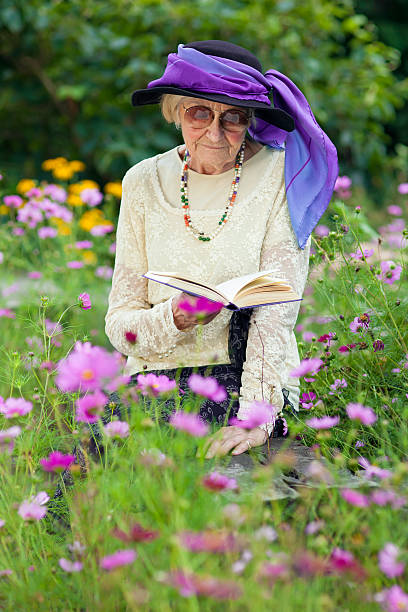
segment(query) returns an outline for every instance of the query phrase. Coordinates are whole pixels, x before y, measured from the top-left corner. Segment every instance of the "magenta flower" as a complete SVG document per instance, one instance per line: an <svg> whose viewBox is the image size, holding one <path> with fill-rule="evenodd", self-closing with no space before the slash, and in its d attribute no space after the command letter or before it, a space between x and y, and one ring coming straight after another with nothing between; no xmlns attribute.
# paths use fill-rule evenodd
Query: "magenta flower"
<svg viewBox="0 0 408 612"><path fill-rule="evenodd" d="M47 509L45 505L50 499L48 495L44 492L40 492L37 496L29 500L26 500L19 505L18 514L25 520L40 520L46 515Z"/></svg>
<svg viewBox="0 0 408 612"><path fill-rule="evenodd" d="M32 410L33 406L31 402L26 400L22 398L7 398L4 403L0 401L0 413L4 415L4 417L8 419L13 418L19 416L23 416L27 414Z"/></svg>
<svg viewBox="0 0 408 612"><path fill-rule="evenodd" d="M203 478L202 482L205 487L210 490L215 491L227 490L228 489L233 490L238 488L237 482L234 478L230 478L224 475L214 471Z"/></svg>
<svg viewBox="0 0 408 612"><path fill-rule="evenodd" d="M137 557L137 553L131 549L122 549L111 555L104 556L100 561L100 567L107 571L111 571L119 567L133 563Z"/></svg>
<svg viewBox="0 0 408 612"><path fill-rule="evenodd" d="M324 334L318 338L318 342L323 343L327 343L328 346L330 346L331 342L335 336L336 334L332 332L331 332Z"/></svg>
<svg viewBox="0 0 408 612"><path fill-rule="evenodd" d="M403 195L408 194L408 183L400 183L398 187L398 192Z"/></svg>
<svg viewBox="0 0 408 612"><path fill-rule="evenodd" d="M319 358L312 358L308 359L303 359L300 363L295 369L291 371L289 375L295 377L299 378L304 376L309 373L316 374L323 365L323 361Z"/></svg>
<svg viewBox="0 0 408 612"><path fill-rule="evenodd" d="M364 475L366 478L377 477L381 479L386 479L392 476L392 471L385 469L377 467L379 466L372 465L365 457L360 457L358 461L359 465L365 470Z"/></svg>
<svg viewBox="0 0 408 612"><path fill-rule="evenodd" d="M116 420L107 424L104 428L105 434L109 437L113 437L124 438L128 437L129 433L129 423L122 421Z"/></svg>
<svg viewBox="0 0 408 612"><path fill-rule="evenodd" d="M11 319L15 319L16 317L15 313L9 309L0 308L0 317L10 318Z"/></svg>
<svg viewBox="0 0 408 612"><path fill-rule="evenodd" d="M69 468L73 464L75 460L75 456L69 454L65 455L59 451L55 451L50 453L49 457L40 460L40 463L45 471L52 472L59 472Z"/></svg>
<svg viewBox="0 0 408 612"><path fill-rule="evenodd" d="M92 306L89 294L87 293L81 293L78 297L79 307L85 310L90 309Z"/></svg>
<svg viewBox="0 0 408 612"><path fill-rule="evenodd" d="M75 417L78 422L94 423L97 422L108 400L106 395L97 388L94 393L90 393L78 399L76 403L77 408Z"/></svg>
<svg viewBox="0 0 408 612"><path fill-rule="evenodd" d="M390 588L382 591L376 594L374 598L377 602L381 604L385 612L408 612L408 594L404 592L400 586L395 585Z"/></svg>
<svg viewBox="0 0 408 612"><path fill-rule="evenodd" d="M113 224L104 224L102 225L96 225L92 227L90 231L91 235L96 236L102 236L113 231L115 229L114 228Z"/></svg>
<svg viewBox="0 0 408 612"><path fill-rule="evenodd" d="M346 175L342 175L344 176L338 176L335 182L334 190L337 191L344 189L348 189L352 186L352 182L351 178Z"/></svg>
<svg viewBox="0 0 408 612"><path fill-rule="evenodd" d="M196 574L182 571L172 571L167 576L165 580L166 582L177 589L180 595L187 597L195 595L200 595L206 597L211 597L218 600L238 599L242 594L241 588L235 582L228 580L221 580L211 577L203 577Z"/></svg>
<svg viewBox="0 0 408 612"><path fill-rule="evenodd" d="M241 547L237 538L231 533L226 533L219 531L206 530L201 532L186 531L179 534L179 538L182 546L193 552L225 553L238 551Z"/></svg>
<svg viewBox="0 0 408 612"><path fill-rule="evenodd" d="M125 339L131 344L135 344L137 340L137 334L134 333L130 331L126 331L128 332L125 332Z"/></svg>
<svg viewBox="0 0 408 612"><path fill-rule="evenodd" d="M305 530L305 534L309 535L313 535L318 532L325 526L325 522L322 520L314 520L316 521L312 521L306 525Z"/></svg>
<svg viewBox="0 0 408 612"><path fill-rule="evenodd" d="M67 267L71 269L82 269L80 268L84 267L84 262L75 260L71 261L68 261L67 263Z"/></svg>
<svg viewBox="0 0 408 612"><path fill-rule="evenodd" d="M43 189L43 194L49 197L56 202L61 203L65 203L67 196L67 192L61 187L57 185L53 184L47 184Z"/></svg>
<svg viewBox="0 0 408 612"><path fill-rule="evenodd" d="M364 258L363 257L367 259L373 255L374 251L374 249L365 249L361 250L361 249L355 252L349 254L352 259L354 259L360 260Z"/></svg>
<svg viewBox="0 0 408 612"><path fill-rule="evenodd" d="M210 376L206 377L194 373L190 375L188 382L188 387L195 393L216 402L223 402L227 397L227 393L224 387L218 384L216 378Z"/></svg>
<svg viewBox="0 0 408 612"><path fill-rule="evenodd" d="M13 451L14 445L14 441L17 436L21 434L21 428L18 426L13 426L5 430L0 430L0 452L4 450L10 453Z"/></svg>
<svg viewBox="0 0 408 612"><path fill-rule="evenodd" d="M46 226L44 226L39 228L37 233L40 239L53 238L54 238L58 235L58 231L54 228Z"/></svg>
<svg viewBox="0 0 408 612"><path fill-rule="evenodd" d="M347 345L343 345L338 348L338 351L342 353L349 352L358 345L354 344L349 344Z"/></svg>
<svg viewBox="0 0 408 612"><path fill-rule="evenodd" d="M400 555L400 551L398 547L392 543L387 542L384 547L378 554L379 567L382 572L389 578L394 578L399 576L403 573L405 568L405 564L397 559Z"/></svg>
<svg viewBox="0 0 408 612"><path fill-rule="evenodd" d="M1 528L5 525L5 521L1 519L0 520L0 528Z"/></svg>
<svg viewBox="0 0 408 612"><path fill-rule="evenodd" d="M374 352L378 352L384 350L384 348L385 346L383 341L379 339L378 339L373 342L373 346Z"/></svg>
<svg viewBox="0 0 408 612"><path fill-rule="evenodd" d="M341 491L341 495L347 502L356 507L363 508L370 506L370 499L365 495L355 490L351 489L345 489Z"/></svg>
<svg viewBox="0 0 408 612"><path fill-rule="evenodd" d="M203 297L194 298L192 295L191 299L195 299L195 302L191 302L186 299L179 303L179 308L187 312L195 314L198 316L205 316L214 312L220 311L223 306L223 302L213 301Z"/></svg>
<svg viewBox="0 0 408 612"><path fill-rule="evenodd" d="M300 405L302 409L311 409L313 406L313 401L317 398L316 394L312 391L308 392L304 392L301 396L299 402L300 400Z"/></svg>
<svg viewBox="0 0 408 612"><path fill-rule="evenodd" d="M42 273L38 271L32 271L28 273L28 277L32 279L38 279L42 278Z"/></svg>
<svg viewBox="0 0 408 612"><path fill-rule="evenodd" d="M314 417L306 421L306 425L312 428L317 429L328 429L333 427L339 424L340 420L340 416L332 416L334 417L327 416L321 417L323 418Z"/></svg>
<svg viewBox="0 0 408 612"><path fill-rule="evenodd" d="M333 568L337 570L341 570L348 569L354 566L355 563L353 554L348 551L335 547L332 552L330 559L330 563Z"/></svg>
<svg viewBox="0 0 408 612"><path fill-rule="evenodd" d="M94 188L87 188L82 190L80 196L82 201L86 203L89 207L94 207L99 205L103 199L103 195L98 189Z"/></svg>
<svg viewBox="0 0 408 612"><path fill-rule="evenodd" d="M230 419L229 424L241 428L248 429L252 429L268 423L274 424L278 412L278 408L266 402L258 401L260 402L254 401L246 411L245 417L244 419L234 418Z"/></svg>
<svg viewBox="0 0 408 612"><path fill-rule="evenodd" d="M374 424L377 420L377 416L371 408L358 403L349 403L346 407L346 411L350 419L359 421L363 424L369 426Z"/></svg>
<svg viewBox="0 0 408 612"><path fill-rule="evenodd" d="M80 249L91 249L93 246L93 242L88 240L82 240L84 241L79 241L75 242L75 248Z"/></svg>
<svg viewBox="0 0 408 612"><path fill-rule="evenodd" d="M380 489L372 492L370 499L373 504L383 507L389 504L394 509L398 509L406 505L406 500L403 496L398 496L394 491L389 489L385 490Z"/></svg>
<svg viewBox="0 0 408 612"><path fill-rule="evenodd" d="M73 573L81 571L83 568L83 563L79 561L75 561L73 562L68 560L64 558L60 558L58 562L60 567L65 571L69 573Z"/></svg>
<svg viewBox="0 0 408 612"><path fill-rule="evenodd" d="M98 266L95 270L95 276L102 278L106 280L110 280L112 278L113 274L113 268L110 266Z"/></svg>
<svg viewBox="0 0 408 612"><path fill-rule="evenodd" d="M388 284L392 284L396 281L400 279L402 268L402 266L396 264L391 260L387 260L389 261L384 261L380 263L380 267L381 271L377 276L378 279Z"/></svg>
<svg viewBox="0 0 408 612"><path fill-rule="evenodd" d="M137 379L137 389L141 391L142 395L147 396L153 397L157 397L161 393L166 393L172 391L176 386L176 381L170 379L164 374L158 376L153 373L149 373L145 374L138 374Z"/></svg>
<svg viewBox="0 0 408 612"><path fill-rule="evenodd" d="M23 202L23 200L20 196L16 195L6 195L8 196L4 196L3 200L5 205L11 208L19 208Z"/></svg>
<svg viewBox="0 0 408 612"><path fill-rule="evenodd" d="M197 437L202 437L206 435L209 431L209 427L200 417L195 414L188 413L181 411L173 413L169 420L170 425L171 425L176 429L183 431Z"/></svg>
<svg viewBox="0 0 408 612"><path fill-rule="evenodd" d="M387 212L392 215L399 216L403 214L403 211L401 207L397 205L391 205L387 207Z"/></svg>
<svg viewBox="0 0 408 612"><path fill-rule="evenodd" d="M56 379L57 386L63 391L84 391L100 389L104 386L105 382L115 377L118 373L120 367L120 354L110 353L101 347L93 346L88 342L83 344L77 340L73 350L68 357L58 362L58 375Z"/></svg>

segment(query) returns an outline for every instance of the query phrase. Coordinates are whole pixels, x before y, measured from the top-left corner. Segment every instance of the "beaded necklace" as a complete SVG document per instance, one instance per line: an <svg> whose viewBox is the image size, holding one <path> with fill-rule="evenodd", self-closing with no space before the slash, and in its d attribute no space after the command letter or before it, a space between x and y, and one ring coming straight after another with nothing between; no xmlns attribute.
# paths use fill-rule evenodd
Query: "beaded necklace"
<svg viewBox="0 0 408 612"><path fill-rule="evenodd" d="M181 205L185 212L184 216L184 220L187 230L191 232L195 238L201 241L209 241L214 239L228 220L235 202L237 195L244 157L245 145L245 140L244 140L236 157L234 169L234 177L232 182L227 204L224 212L219 220L217 229L213 232L207 235L197 229L193 226L190 214L190 209L188 197L188 188L187 184L188 168L188 162L190 157L187 147L183 159L183 167L181 175Z"/></svg>

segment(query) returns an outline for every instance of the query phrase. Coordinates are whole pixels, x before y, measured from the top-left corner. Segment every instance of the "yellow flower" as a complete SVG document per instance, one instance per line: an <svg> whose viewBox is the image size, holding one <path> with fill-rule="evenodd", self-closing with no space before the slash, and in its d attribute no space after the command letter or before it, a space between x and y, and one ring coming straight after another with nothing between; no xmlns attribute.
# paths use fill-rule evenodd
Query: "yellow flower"
<svg viewBox="0 0 408 612"><path fill-rule="evenodd" d="M62 157L58 157L56 158L45 160L42 164L42 169L46 171L51 171L61 165L66 165L68 162L66 158Z"/></svg>
<svg viewBox="0 0 408 612"><path fill-rule="evenodd" d="M85 170L86 166L85 165L82 161L74 160L70 162L69 163L69 164L71 168L74 172L79 172Z"/></svg>
<svg viewBox="0 0 408 612"><path fill-rule="evenodd" d="M82 251L82 257L86 264L94 264L97 262L97 258L96 254L93 251L89 250L85 250L87 251Z"/></svg>
<svg viewBox="0 0 408 612"><path fill-rule="evenodd" d="M66 236L71 234L71 228L69 224L65 222L61 219L56 217L51 217L51 221L56 225L58 232L59 235Z"/></svg>
<svg viewBox="0 0 408 612"><path fill-rule="evenodd" d="M90 231L94 226L99 225L106 223L106 219L104 219L103 214L101 210L96 208L87 211L82 215L79 221L79 226L86 231Z"/></svg>
<svg viewBox="0 0 408 612"><path fill-rule="evenodd" d="M81 206L84 204L79 195L78 195L74 193L70 193L67 198L67 203L72 206L74 207Z"/></svg>
<svg viewBox="0 0 408 612"><path fill-rule="evenodd" d="M36 184L34 180L30 179L21 179L17 185L16 189L18 193L24 194L32 188L36 186Z"/></svg>
<svg viewBox="0 0 408 612"><path fill-rule="evenodd" d="M73 183L69 185L69 191L74 194L79 195L83 189L99 189L99 185L95 182L91 180L84 180L76 183Z"/></svg>
<svg viewBox="0 0 408 612"><path fill-rule="evenodd" d="M61 180L69 180L74 174L74 172L70 166L68 162L67 164L62 165L62 164L55 167L52 171L54 178Z"/></svg>
<svg viewBox="0 0 408 612"><path fill-rule="evenodd" d="M9 212L9 207L3 204L1 205L0 206L0 215L7 215Z"/></svg>
<svg viewBox="0 0 408 612"><path fill-rule="evenodd" d="M110 194L116 197L121 198L122 194L122 186L120 182L109 182L104 186L104 190L106 194Z"/></svg>

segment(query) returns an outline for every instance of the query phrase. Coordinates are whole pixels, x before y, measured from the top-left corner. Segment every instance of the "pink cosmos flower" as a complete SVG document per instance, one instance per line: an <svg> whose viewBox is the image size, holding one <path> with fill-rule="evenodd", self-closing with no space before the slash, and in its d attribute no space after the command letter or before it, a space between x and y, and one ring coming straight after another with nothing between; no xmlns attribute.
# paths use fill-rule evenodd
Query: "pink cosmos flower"
<svg viewBox="0 0 408 612"><path fill-rule="evenodd" d="M216 378L210 376L206 377L194 373L190 375L188 382L188 386L194 393L210 399L215 402L223 402L227 397L227 393L224 387L218 384Z"/></svg>
<svg viewBox="0 0 408 612"><path fill-rule="evenodd" d="M9 576L13 574L13 570L12 570L8 568L6 569L0 570L0 577L7 576Z"/></svg>
<svg viewBox="0 0 408 612"><path fill-rule="evenodd" d="M49 197L56 202L61 203L65 203L67 196L67 192L61 187L55 184L47 184L43 189L43 194Z"/></svg>
<svg viewBox="0 0 408 612"><path fill-rule="evenodd" d="M278 579L287 577L289 574L289 568L284 560L280 561L278 560L271 562L264 562L260 568L260 576L265 579L273 583Z"/></svg>
<svg viewBox="0 0 408 612"><path fill-rule="evenodd" d="M305 534L309 535L313 535L319 531L325 526L325 522L322 520L314 520L316 521L312 521L306 525L305 530Z"/></svg>
<svg viewBox="0 0 408 612"><path fill-rule="evenodd" d="M343 378L341 379L335 379L334 383L330 385L330 387L332 391L329 392L329 395L334 395L334 393L340 389L345 388L347 388L347 381Z"/></svg>
<svg viewBox="0 0 408 612"><path fill-rule="evenodd" d="M0 252L0 263L1 265L4 261L4 256L3 252Z"/></svg>
<svg viewBox="0 0 408 612"><path fill-rule="evenodd" d="M75 456L69 454L65 455L58 451L51 452L48 458L44 458L39 461L45 471L52 472L59 472L69 468L73 464L75 460Z"/></svg>
<svg viewBox="0 0 408 612"><path fill-rule="evenodd" d="M401 274L402 270L402 266L396 264L391 260L387 260L389 261L384 261L380 263L381 273L377 275L377 278L385 283L389 284L393 284L395 282L400 279Z"/></svg>
<svg viewBox="0 0 408 612"><path fill-rule="evenodd" d="M362 250L360 249L355 252L349 254L352 259L362 260L364 256L367 259L373 255L374 251L374 249L364 249Z"/></svg>
<svg viewBox="0 0 408 612"><path fill-rule="evenodd" d="M351 178L346 175L342 175L344 176L338 176L335 182L334 190L337 191L344 189L348 189L352 186L352 182Z"/></svg>
<svg viewBox="0 0 408 612"><path fill-rule="evenodd" d="M44 492L40 492L37 496L29 500L26 500L19 505L18 514L25 520L40 520L46 515L47 509L45 505L50 499L48 495Z"/></svg>
<svg viewBox="0 0 408 612"><path fill-rule="evenodd" d="M23 202L23 200L20 196L16 195L6 195L8 196L4 196L3 200L5 205L11 208L19 208Z"/></svg>
<svg viewBox="0 0 408 612"><path fill-rule="evenodd" d="M375 601L381 604L385 612L408 612L408 594L404 592L400 586L395 585L388 589L385 589L374 596Z"/></svg>
<svg viewBox="0 0 408 612"><path fill-rule="evenodd" d="M32 403L22 398L7 398L4 403L0 402L0 412L8 419L13 418L19 416L23 416L27 414L31 411L33 407Z"/></svg>
<svg viewBox="0 0 408 612"><path fill-rule="evenodd" d="M355 490L351 489L345 489L341 491L341 495L347 502L356 507L363 508L367 507L371 504L369 498L365 495Z"/></svg>
<svg viewBox="0 0 408 612"><path fill-rule="evenodd" d="M110 280L112 278L113 274L113 268L110 266L98 266L95 270L95 276L102 278L106 280Z"/></svg>
<svg viewBox="0 0 408 612"><path fill-rule="evenodd" d="M137 389L141 391L142 395L146 396L157 397L161 393L166 393L172 391L176 386L176 381L170 379L164 374L158 376L153 373L148 373L146 374L138 374L137 379Z"/></svg>
<svg viewBox="0 0 408 612"><path fill-rule="evenodd" d="M58 231L54 228L46 226L44 226L39 228L37 233L40 239L53 238L54 238L58 235Z"/></svg>
<svg viewBox="0 0 408 612"><path fill-rule="evenodd" d="M193 552L225 553L238 551L241 547L239 540L231 533L225 533L221 531L206 530L201 532L185 531L179 534L179 540L184 547Z"/></svg>
<svg viewBox="0 0 408 612"><path fill-rule="evenodd" d="M21 427L17 426L13 426L5 430L0 430L0 453L2 450L6 450L6 452L11 453L14 447L14 441L17 436L21 434Z"/></svg>
<svg viewBox="0 0 408 612"><path fill-rule="evenodd" d="M116 242L113 242L109 247L109 253L114 254L116 253Z"/></svg>
<svg viewBox="0 0 408 612"><path fill-rule="evenodd" d="M75 561L73 562L68 560L64 558L60 558L58 562L60 567L65 571L69 573L73 573L81 571L83 568L83 563L79 561Z"/></svg>
<svg viewBox="0 0 408 612"><path fill-rule="evenodd" d="M307 342L311 342L314 337L315 337L315 333L314 332L308 331L307 330L303 332L302 336L303 340Z"/></svg>
<svg viewBox="0 0 408 612"><path fill-rule="evenodd" d="M108 400L106 395L97 388L94 393L89 393L76 401L77 408L75 417L76 421L80 422L93 423L97 422Z"/></svg>
<svg viewBox="0 0 408 612"><path fill-rule="evenodd" d="M1 519L0 520L0 528L1 528L5 525L5 521Z"/></svg>
<svg viewBox="0 0 408 612"><path fill-rule="evenodd" d="M277 407L266 402L256 401L251 404L246 412L244 419L234 418L230 419L229 424L241 428L248 429L252 429L268 423L274 424L278 411Z"/></svg>
<svg viewBox="0 0 408 612"><path fill-rule="evenodd" d="M350 329L353 333L357 333L361 331L365 332L369 327L370 321L370 317L368 313L365 313L361 315L356 317L355 317L353 321L349 324Z"/></svg>
<svg viewBox="0 0 408 612"><path fill-rule="evenodd" d="M66 265L67 265L68 268L73 269L82 269L80 268L84 267L84 262L75 260L71 261L68 261Z"/></svg>
<svg viewBox="0 0 408 612"><path fill-rule="evenodd" d="M87 188L82 190L80 196L82 201L86 203L89 207L94 207L99 205L103 199L103 195L98 189L94 188Z"/></svg>
<svg viewBox="0 0 408 612"><path fill-rule="evenodd" d="M106 571L111 571L119 567L133 563L137 557L137 553L131 549L122 549L111 555L104 556L100 561L100 567Z"/></svg>
<svg viewBox="0 0 408 612"><path fill-rule="evenodd" d="M16 317L15 313L9 309L5 309L1 308L0 311L0 317L15 319Z"/></svg>
<svg viewBox="0 0 408 612"><path fill-rule="evenodd" d="M324 237L329 235L330 231L328 227L322 224L318 224L314 229L314 233L319 237Z"/></svg>
<svg viewBox="0 0 408 612"><path fill-rule="evenodd" d="M396 494L393 490L390 489L386 490L380 489L373 492L370 497L370 501L376 505L383 507L389 504L394 509L398 509L406 505L407 500L403 497Z"/></svg>
<svg viewBox="0 0 408 612"><path fill-rule="evenodd" d="M84 292L85 293L81 293L78 297L78 300L80 308L85 310L89 309L93 306L92 305L89 294Z"/></svg>
<svg viewBox="0 0 408 612"><path fill-rule="evenodd" d="M208 489L214 491L229 490L234 490L238 488L237 482L234 478L230 478L215 471L203 477L202 484Z"/></svg>
<svg viewBox="0 0 408 612"><path fill-rule="evenodd" d="M132 332L129 331L125 332L125 337L127 341L131 344L135 344L137 340L137 334L136 334Z"/></svg>
<svg viewBox="0 0 408 612"><path fill-rule="evenodd" d="M104 224L102 225L96 225L92 227L90 231L91 235L96 236L102 236L113 231L115 229L114 228L113 224Z"/></svg>
<svg viewBox="0 0 408 612"><path fill-rule="evenodd" d="M178 411L173 414L169 419L169 423L176 429L184 431L192 436L201 437L205 436L209 432L209 427L200 417L195 414L187 413L182 411Z"/></svg>
<svg viewBox="0 0 408 612"><path fill-rule="evenodd" d="M196 301L193 303L186 299L179 303L179 308L184 311L199 315L205 316L214 312L220 311L223 306L222 302L214 301L208 299L204 297L195 298L192 295L191 299Z"/></svg>
<svg viewBox="0 0 408 612"><path fill-rule="evenodd" d="M177 589L180 595L187 597L195 595L213 598L219 600L227 600L239 598L242 594L242 590L235 582L227 580L221 580L211 577L204 577L193 573L185 572L181 571L173 571L167 574L165 581L166 582Z"/></svg>
<svg viewBox="0 0 408 612"><path fill-rule="evenodd" d="M109 437L114 437L125 438L129 436L129 423L122 421L116 420L107 424L104 428L105 434Z"/></svg>
<svg viewBox="0 0 408 612"><path fill-rule="evenodd" d="M379 466L372 465L365 457L360 457L358 461L359 465L365 470L364 475L367 478L375 477L376 476L381 479L386 479L392 476L392 471L385 469L377 467Z"/></svg>
<svg viewBox="0 0 408 612"><path fill-rule="evenodd" d="M363 424L369 426L374 424L377 420L377 416L371 408L358 403L349 403L346 407L346 411L350 419L359 421Z"/></svg>
<svg viewBox="0 0 408 612"><path fill-rule="evenodd" d="M75 248L80 249L91 249L93 246L93 242L88 240L82 240L84 241L79 241L75 242Z"/></svg>
<svg viewBox="0 0 408 612"><path fill-rule="evenodd" d="M392 543L388 542L378 554L379 566L380 570L389 578L394 578L399 576L404 573L405 565L402 561L397 561L400 554L400 551L398 547Z"/></svg>
<svg viewBox="0 0 408 612"><path fill-rule="evenodd" d="M25 230L23 228L19 227L14 227L12 231L12 234L16 236L21 236L25 235Z"/></svg>
<svg viewBox="0 0 408 612"><path fill-rule="evenodd" d="M300 399L300 405L302 409L306 409L308 410L312 408L313 406L313 401L317 398L316 394L312 391L308 392L304 392L301 396Z"/></svg>
<svg viewBox="0 0 408 612"><path fill-rule="evenodd" d="M399 216L403 214L403 211L401 207L397 205L391 205L387 207L387 209L388 213L392 215Z"/></svg>
<svg viewBox="0 0 408 612"><path fill-rule="evenodd" d="M314 417L306 421L306 425L315 429L328 429L333 427L339 424L340 420L340 416L332 416L334 417L327 416L321 417L323 418Z"/></svg>
<svg viewBox="0 0 408 612"><path fill-rule="evenodd" d="M309 373L316 374L322 366L324 362L319 358L311 358L309 359L303 359L300 363L295 369L291 371L289 375L295 377L299 378L304 376Z"/></svg>
<svg viewBox="0 0 408 612"><path fill-rule="evenodd" d="M42 278L42 273L38 271L32 271L28 273L28 277L32 279L38 279Z"/></svg>
<svg viewBox="0 0 408 612"><path fill-rule="evenodd" d="M143 542L152 541L157 538L158 538L160 534L157 530L146 529L139 523L135 523L131 525L129 533L125 532L119 528L115 528L112 532L112 535L117 538L126 543L135 542Z"/></svg>
<svg viewBox="0 0 408 612"><path fill-rule="evenodd" d="M86 391L99 389L103 387L106 381L111 379L117 376L120 366L120 355L117 353L110 353L101 347L93 346L88 342L84 343L77 341L73 350L68 357L58 362L58 375L56 379L57 386L63 391Z"/></svg>
<svg viewBox="0 0 408 612"><path fill-rule="evenodd" d="M408 194L408 183L400 183L398 187L398 192L403 195Z"/></svg>
<svg viewBox="0 0 408 612"><path fill-rule="evenodd" d="M319 337L317 341L321 343L327 343L328 346L330 346L332 341L336 334L332 332L328 332L330 333L323 334L323 335Z"/></svg>
<svg viewBox="0 0 408 612"><path fill-rule="evenodd" d="M338 348L338 351L342 353L349 352L358 345L354 344L349 344L347 345L343 345Z"/></svg>

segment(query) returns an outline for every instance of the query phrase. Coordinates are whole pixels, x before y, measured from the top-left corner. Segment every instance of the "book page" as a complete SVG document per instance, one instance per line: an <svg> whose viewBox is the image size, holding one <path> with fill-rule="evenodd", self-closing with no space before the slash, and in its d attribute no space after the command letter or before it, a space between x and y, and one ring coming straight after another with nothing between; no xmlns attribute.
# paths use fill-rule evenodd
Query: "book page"
<svg viewBox="0 0 408 612"><path fill-rule="evenodd" d="M184 278L177 274L173 273L163 273L148 271L143 276L151 280L192 294L198 296L202 296L214 301L219 301L227 305L229 301L222 293L217 290L202 284L198 281Z"/></svg>
<svg viewBox="0 0 408 612"><path fill-rule="evenodd" d="M238 308L243 308L254 307L264 305L270 305L298 301L302 300L292 291L280 291L275 293L274 291L266 291L261 293L257 293L250 295L244 295L241 297L236 299L235 303Z"/></svg>
<svg viewBox="0 0 408 612"><path fill-rule="evenodd" d="M253 273L224 282L216 286L216 289L220 291L230 302L235 302L235 298L241 289L249 287L252 281L263 277L263 284L268 284L270 285L275 282L281 284L281 283L288 284L287 280L275 279L270 276L271 271L264 270Z"/></svg>

